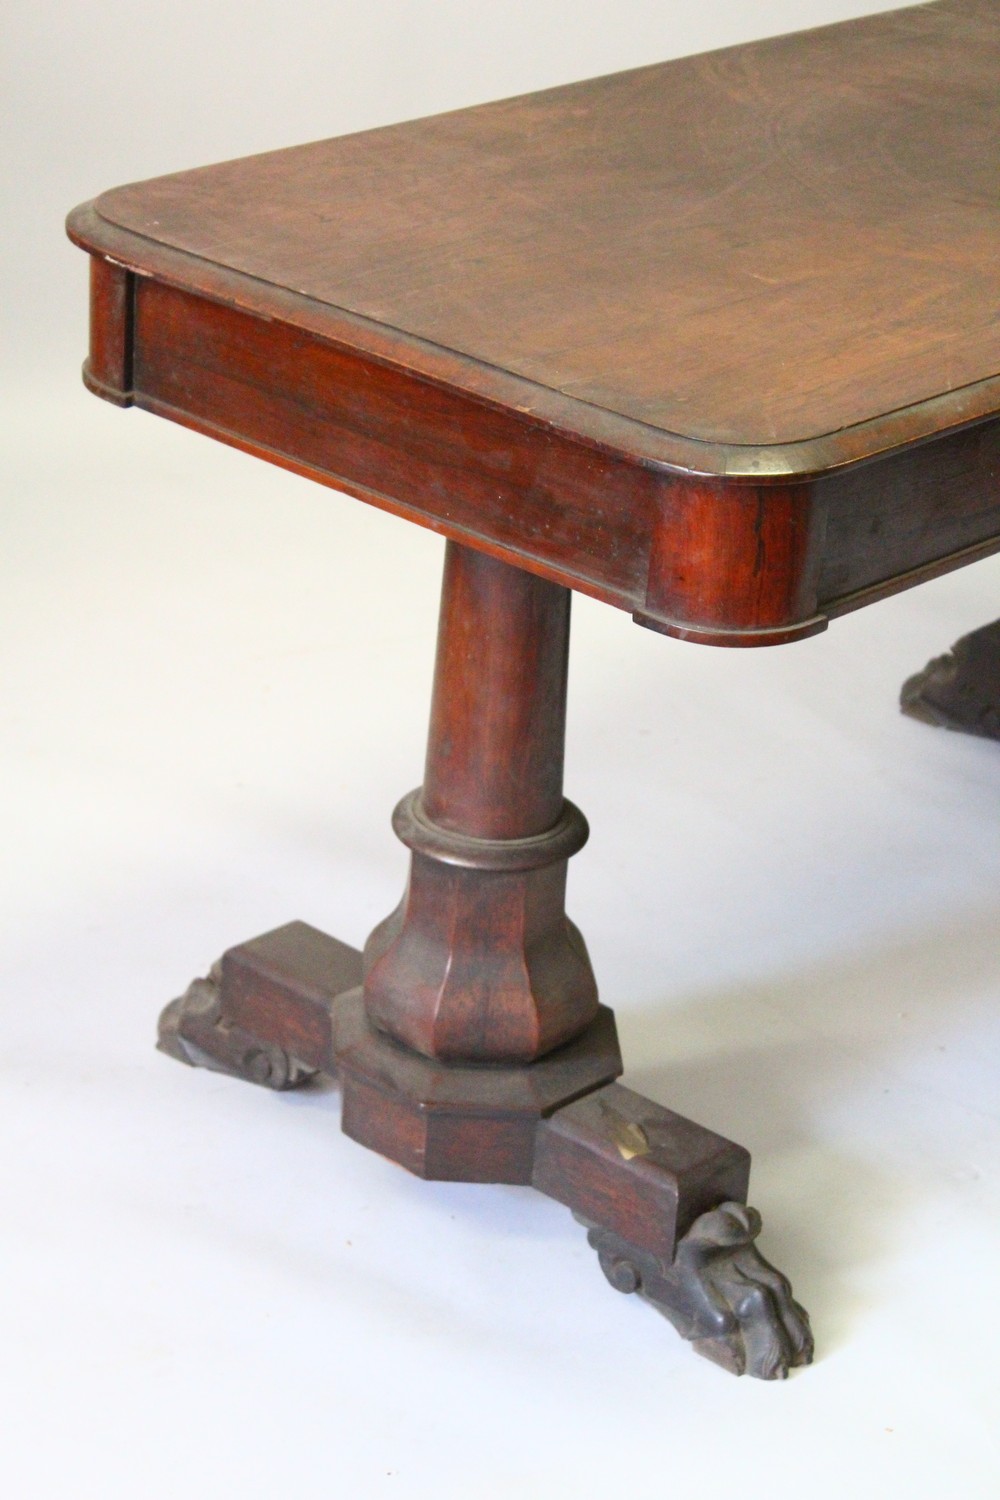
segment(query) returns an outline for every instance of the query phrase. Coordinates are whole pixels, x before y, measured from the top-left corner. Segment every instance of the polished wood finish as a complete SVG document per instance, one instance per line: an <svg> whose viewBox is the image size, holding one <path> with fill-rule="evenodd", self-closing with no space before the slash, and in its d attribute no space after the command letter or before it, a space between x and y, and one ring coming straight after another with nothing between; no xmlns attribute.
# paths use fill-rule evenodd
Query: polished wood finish
<svg viewBox="0 0 1000 1500"><path fill-rule="evenodd" d="M119 189L71 216L70 234L118 276L132 312L97 303L92 388L176 419L631 612L642 625L719 646L777 644L821 631L831 617L1000 548L1000 481L997 476L1000 346L992 314L999 292L997 161L1000 14L992 0L942 0L926 5Z"/></svg>
<svg viewBox="0 0 1000 1500"><path fill-rule="evenodd" d="M384 1036L368 1022L360 990L340 998L336 1016L336 1061L343 1088L342 1129L356 1141L396 1161L418 1176L430 1179L519 1184L533 1183L537 1122L565 1104L619 1076L623 1067L613 1015L603 1006L581 1035L540 1060L524 1066L467 1066L428 1059Z"/></svg>
<svg viewBox="0 0 1000 1500"><path fill-rule="evenodd" d="M653 531L646 593L642 608L634 613L638 623L704 643L727 644L731 638L754 644L777 644L811 635L825 628L826 617L818 611L817 575L824 531L822 507L813 504L816 485L788 484L779 489L746 484L727 497L724 483L707 477L664 486Z"/></svg>
<svg viewBox="0 0 1000 1500"><path fill-rule="evenodd" d="M334 1004L337 996L361 983L361 953L303 922L292 922L227 951L205 978L194 979L183 996L169 1004L160 1016L158 1046L162 1051L189 1065L203 1066L275 1089L293 1088L335 1065Z"/></svg>
<svg viewBox="0 0 1000 1500"><path fill-rule="evenodd" d="M90 261L90 350L84 369L84 379L91 391L114 404L125 407L133 403L132 380L133 326L135 295L133 275L113 262L94 255Z"/></svg>
<svg viewBox="0 0 1000 1500"><path fill-rule="evenodd" d="M298 920L225 952L220 963L220 983L227 1020L263 1040L277 1044L310 1069L329 1072L335 1064L332 1026L333 1003L338 995L361 984L362 962L358 950Z"/></svg>
<svg viewBox="0 0 1000 1500"><path fill-rule="evenodd" d="M354 985L362 955L303 923L291 923L226 953L207 980L198 979L160 1017L160 1048L180 1060L280 1090L298 1087L336 1066L342 1085L344 1133L425 1179L531 1185L569 1206L587 1227L605 1277L618 1292L638 1293L656 1306L699 1353L733 1373L776 1380L813 1357L810 1325L786 1278L759 1255L760 1214L745 1204L750 1159L746 1150L612 1082L622 1067L613 1015L603 1006L583 1034L537 1063L515 1067L464 1066L425 1058L374 1029L366 1015L362 990Z"/></svg>
<svg viewBox="0 0 1000 1500"><path fill-rule="evenodd" d="M523 840L549 831L563 812L563 779L570 607L570 591L451 543L446 549L437 658L421 807L428 820L446 829L481 840Z"/></svg>
<svg viewBox="0 0 1000 1500"><path fill-rule="evenodd" d="M426 1178L535 1184L581 1217L611 1285L650 1299L701 1352L730 1370L774 1379L812 1358L812 1333L786 1279L756 1249L761 1219L747 1204L747 1151L615 1083L622 1066L613 1017L599 1002L584 942L565 914L566 863L588 836L585 818L562 794L570 588L583 589L663 633L716 645L776 645L822 631L831 617L1000 548L1000 379L997 155L1000 13L992 0L937 0L932 4L115 190L70 216L70 235L91 255L91 348L84 379L99 396L154 411L439 531L448 538L425 780L396 807L393 824L411 859L402 903L369 937L364 954L299 923L239 946L163 1012L159 1045L175 1058L281 1089L337 1067L348 1135Z"/></svg>
<svg viewBox="0 0 1000 1500"><path fill-rule="evenodd" d="M1000 46L995 0L942 1L646 67L435 117L212 166L118 189L97 200L101 218L136 236L344 311L693 443L765 449L812 442L996 375L994 310L1000 291L996 253Z"/></svg>
<svg viewBox="0 0 1000 1500"><path fill-rule="evenodd" d="M751 1155L744 1149L615 1082L559 1110L539 1126L534 1161L533 1185L571 1208L578 1217L616 1233L639 1249L672 1261L679 1241L701 1214L727 1200L746 1201Z"/></svg>
<svg viewBox="0 0 1000 1500"><path fill-rule="evenodd" d="M597 989L583 938L565 914L567 858L587 837L587 822L562 794L569 617L569 591L451 542L446 552L438 646L424 787L397 808L395 828L412 850L409 882L399 907L373 932L365 948L365 1003L369 1018L381 1030L427 1056L474 1062L530 1062L582 1033L597 1013Z"/></svg>

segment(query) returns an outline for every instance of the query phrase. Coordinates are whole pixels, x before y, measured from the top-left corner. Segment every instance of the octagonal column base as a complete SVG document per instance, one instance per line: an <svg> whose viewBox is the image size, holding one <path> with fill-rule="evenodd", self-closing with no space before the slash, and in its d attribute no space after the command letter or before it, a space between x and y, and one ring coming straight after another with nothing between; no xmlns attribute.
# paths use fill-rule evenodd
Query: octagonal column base
<svg viewBox="0 0 1000 1500"><path fill-rule="evenodd" d="M570 1102L616 1079L623 1067L613 1013L603 1005L585 1032L544 1058L525 1066L461 1065L425 1058L377 1030L366 1016L361 988L338 998L335 1023L335 1054L343 1092L342 1128L347 1135L424 1179L517 1184L532 1183L537 1123Z"/></svg>

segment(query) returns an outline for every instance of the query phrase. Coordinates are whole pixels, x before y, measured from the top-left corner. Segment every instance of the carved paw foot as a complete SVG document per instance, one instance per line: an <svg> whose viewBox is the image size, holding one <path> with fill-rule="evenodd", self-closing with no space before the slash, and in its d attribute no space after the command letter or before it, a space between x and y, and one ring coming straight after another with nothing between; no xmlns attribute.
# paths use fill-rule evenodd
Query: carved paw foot
<svg viewBox="0 0 1000 1500"><path fill-rule="evenodd" d="M161 1051L189 1065L208 1068L277 1090L288 1090L306 1082L316 1074L277 1045L262 1041L229 1020L222 1014L219 965L215 965L207 978L194 980L184 995L167 1005L160 1018L157 1046Z"/></svg>
<svg viewBox="0 0 1000 1500"><path fill-rule="evenodd" d="M901 690L901 709L908 715L933 725L1000 740L1000 620L973 632L959 640L949 653L934 659L920 672L908 679Z"/></svg>
<svg viewBox="0 0 1000 1500"><path fill-rule="evenodd" d="M591 1225L588 1236L609 1282L620 1292L638 1292L659 1309L699 1353L737 1375L745 1373L764 1379L786 1378L790 1368L812 1362L813 1340L806 1312L793 1300L790 1282L761 1256L753 1243L762 1228L758 1211L739 1203L727 1203L700 1216L679 1243L671 1266L609 1231Z"/></svg>

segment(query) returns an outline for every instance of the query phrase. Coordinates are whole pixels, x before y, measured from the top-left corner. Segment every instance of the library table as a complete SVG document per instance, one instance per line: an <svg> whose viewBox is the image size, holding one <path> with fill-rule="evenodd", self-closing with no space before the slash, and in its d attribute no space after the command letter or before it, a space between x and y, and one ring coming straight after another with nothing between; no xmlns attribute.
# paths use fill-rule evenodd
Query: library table
<svg viewBox="0 0 1000 1500"><path fill-rule="evenodd" d="M1000 14L993 0L938 2L125 186L72 213L69 234L92 258L91 347L83 378L96 395L162 415L439 532L448 540L424 782L397 805L393 827L411 855L405 895L360 951L299 922L232 948L161 1017L160 1046L175 1057L281 1089L334 1069L342 1079L344 1131L424 1178L535 1185L578 1215L614 1288L647 1296L701 1352L732 1371L771 1379L812 1358L812 1334L786 1278L759 1254L746 1150L624 1087L613 1013L600 1003L584 940L564 912L567 864L589 830L562 787L570 592L577 588L678 640L735 647L789 644L824 630L832 618L1000 548L1000 278L997 144Z"/></svg>

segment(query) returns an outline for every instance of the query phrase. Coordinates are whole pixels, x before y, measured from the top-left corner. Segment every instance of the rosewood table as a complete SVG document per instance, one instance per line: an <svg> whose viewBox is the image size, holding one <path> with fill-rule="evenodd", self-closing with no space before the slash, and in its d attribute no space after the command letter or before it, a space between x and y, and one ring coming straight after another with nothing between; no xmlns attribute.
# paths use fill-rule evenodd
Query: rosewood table
<svg viewBox="0 0 1000 1500"><path fill-rule="evenodd" d="M411 855L405 895L360 951L299 922L239 945L163 1013L159 1045L174 1057L282 1089L334 1068L342 1078L344 1131L424 1178L532 1184L581 1218L612 1286L648 1297L702 1353L735 1372L773 1378L812 1358L810 1327L785 1278L757 1252L760 1216L747 1205L748 1152L617 1083L622 1066L612 1012L600 1004L584 940L564 912L567 861L588 837L585 817L562 793L569 598L579 588L667 636L724 647L776 645L815 635L834 617L1000 548L1000 274L997 146L1000 14L994 0L940 0L918 7L122 187L73 212L68 233L92 258L91 347L83 378L98 396L165 416L440 532L448 539L424 783L395 808L394 828Z"/></svg>

